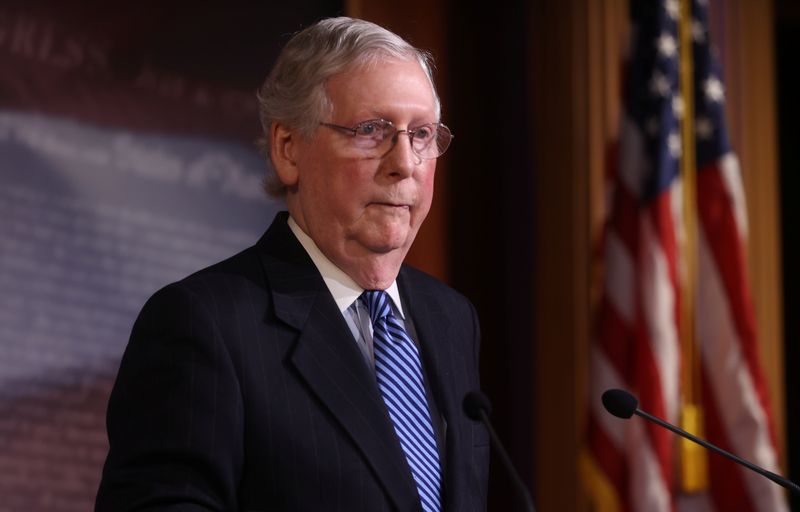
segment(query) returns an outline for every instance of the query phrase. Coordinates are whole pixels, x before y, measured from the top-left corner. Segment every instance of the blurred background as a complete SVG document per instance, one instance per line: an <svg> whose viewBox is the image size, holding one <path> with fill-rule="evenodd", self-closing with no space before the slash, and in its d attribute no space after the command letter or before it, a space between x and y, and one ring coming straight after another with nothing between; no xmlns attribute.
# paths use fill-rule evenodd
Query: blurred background
<svg viewBox="0 0 800 512"><path fill-rule="evenodd" d="M592 378L599 312L607 289L606 221L610 212L626 89L624 62L631 53L631 7L627 0L512 0L493 4L432 0L423 4L377 0L201 3L184 1L108 2L25 1L0 4L0 510L82 511L91 509L107 447L104 423L106 401L135 316L147 297L160 287L254 243L282 205L264 197L259 186L267 165L254 144L260 132L254 94L289 35L321 17L345 14L378 22L435 55L444 121L455 134L454 144L438 164L435 205L409 257L410 263L444 280L473 300L483 324L482 385L494 404L493 421L542 511L638 510L625 497L634 465L599 476L592 412L600 392ZM798 49L800 4L789 0L709 0L707 26L724 89L723 113L732 150L739 158L748 225L743 272L749 292L741 292L754 317L752 345L743 347L758 394L777 471L800 481L797 359L799 276L790 264L799 256L790 243L797 212L797 82L793 70ZM489 510L514 510L513 491L501 466L492 464ZM707 510L768 510L757 500L724 509L714 497L720 486L713 481L695 492L711 496ZM631 0L634 9L649 2L668 13L680 2Z"/></svg>

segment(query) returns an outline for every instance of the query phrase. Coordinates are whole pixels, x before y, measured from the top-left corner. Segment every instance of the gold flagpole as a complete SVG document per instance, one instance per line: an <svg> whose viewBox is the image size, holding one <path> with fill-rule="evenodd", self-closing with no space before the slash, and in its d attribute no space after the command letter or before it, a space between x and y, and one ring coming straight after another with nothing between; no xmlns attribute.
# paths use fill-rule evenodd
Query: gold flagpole
<svg viewBox="0 0 800 512"><path fill-rule="evenodd" d="M684 238L682 249L683 273L681 298L682 312L680 335L681 339L683 386L683 403L681 411L681 424L684 429L703 438L703 421L700 378L701 364L695 329L695 308L698 246L697 238L696 171L694 128L694 103L692 23L691 0L682 0L679 21L681 94L684 106L681 121L682 154L681 167L683 198ZM706 453L701 447L685 439L680 439L680 476L681 490L686 493L700 492L708 488L708 475Z"/></svg>

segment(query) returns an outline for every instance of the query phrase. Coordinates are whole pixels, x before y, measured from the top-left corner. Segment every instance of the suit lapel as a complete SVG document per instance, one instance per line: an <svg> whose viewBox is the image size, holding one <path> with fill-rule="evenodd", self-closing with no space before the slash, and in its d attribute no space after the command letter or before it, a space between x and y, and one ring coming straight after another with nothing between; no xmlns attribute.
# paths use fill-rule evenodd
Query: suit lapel
<svg viewBox="0 0 800 512"><path fill-rule="evenodd" d="M470 433L458 427L463 424L462 397L457 395L456 377L452 374L455 358L451 350L460 345L452 340L451 327L451 317L431 290L427 289L422 282L412 280L409 273L401 271L399 283L404 299L404 305L413 320L418 337L428 382L440 411L446 421L445 472L445 506L447 510L461 510L463 487L467 483L464 479L464 469L469 462L463 458L472 452Z"/></svg>
<svg viewBox="0 0 800 512"><path fill-rule="evenodd" d="M387 415L373 375L365 363L349 329L314 264L289 229L285 214L278 216L259 244L259 251L272 292L275 315L299 332L290 360L301 377L347 432L363 454L399 510L419 510L419 503L415 485L410 475L404 455Z"/></svg>

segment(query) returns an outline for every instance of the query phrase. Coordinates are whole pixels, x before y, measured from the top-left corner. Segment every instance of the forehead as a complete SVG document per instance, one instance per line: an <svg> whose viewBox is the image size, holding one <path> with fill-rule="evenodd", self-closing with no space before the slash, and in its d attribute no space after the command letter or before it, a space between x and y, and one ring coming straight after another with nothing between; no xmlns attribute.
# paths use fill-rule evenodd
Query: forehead
<svg viewBox="0 0 800 512"><path fill-rule="evenodd" d="M334 115L348 115L352 116L375 115L382 117L404 113L421 116L437 116L437 104L433 86L426 72L415 58L411 60L380 60L345 71L330 78L325 85L326 92L333 108Z"/></svg>

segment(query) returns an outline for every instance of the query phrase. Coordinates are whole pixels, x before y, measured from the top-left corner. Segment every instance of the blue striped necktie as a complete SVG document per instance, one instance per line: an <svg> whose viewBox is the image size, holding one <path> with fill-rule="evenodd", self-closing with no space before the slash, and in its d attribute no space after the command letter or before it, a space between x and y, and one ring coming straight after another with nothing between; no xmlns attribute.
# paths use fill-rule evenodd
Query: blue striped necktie
<svg viewBox="0 0 800 512"><path fill-rule="evenodd" d="M391 301L387 293L380 290L366 290L360 298L368 307L373 327L373 343L377 382L417 486L423 510L427 512L440 512L441 473L438 452L423 381L419 352L400 321L392 314Z"/></svg>

